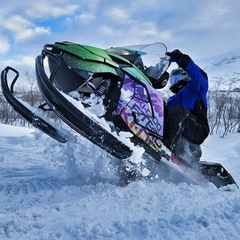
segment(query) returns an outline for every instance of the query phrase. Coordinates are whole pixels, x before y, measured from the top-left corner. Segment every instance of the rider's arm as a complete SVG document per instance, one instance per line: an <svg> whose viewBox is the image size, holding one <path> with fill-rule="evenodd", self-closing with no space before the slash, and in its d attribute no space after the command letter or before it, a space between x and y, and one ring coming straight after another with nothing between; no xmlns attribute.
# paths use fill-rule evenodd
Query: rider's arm
<svg viewBox="0 0 240 240"><path fill-rule="evenodd" d="M199 84L208 80L207 74L196 64L194 62L188 55L184 54L178 50L174 50L174 51L170 53L171 61L176 63L187 72L190 77L192 81L192 84Z"/></svg>

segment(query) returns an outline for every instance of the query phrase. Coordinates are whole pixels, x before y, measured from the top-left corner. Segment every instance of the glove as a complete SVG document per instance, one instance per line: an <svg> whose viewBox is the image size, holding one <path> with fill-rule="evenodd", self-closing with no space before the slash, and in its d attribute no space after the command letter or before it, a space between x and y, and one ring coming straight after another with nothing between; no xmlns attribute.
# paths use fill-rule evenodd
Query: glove
<svg viewBox="0 0 240 240"><path fill-rule="evenodd" d="M171 52L167 52L166 55L170 56L170 61L173 62L180 62L178 61L182 58L183 54L182 52L177 49Z"/></svg>

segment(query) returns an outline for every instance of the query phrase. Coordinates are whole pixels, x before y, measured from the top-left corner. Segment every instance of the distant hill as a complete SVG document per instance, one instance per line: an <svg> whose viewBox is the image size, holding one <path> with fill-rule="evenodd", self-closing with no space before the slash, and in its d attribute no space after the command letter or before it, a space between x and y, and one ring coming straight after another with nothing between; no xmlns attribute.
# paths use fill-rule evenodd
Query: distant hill
<svg viewBox="0 0 240 240"><path fill-rule="evenodd" d="M210 89L225 90L235 90L240 91L240 53L234 53L230 52L223 55L217 57L213 57L202 61L201 66L206 66L204 69L207 73L209 77L209 85Z"/></svg>

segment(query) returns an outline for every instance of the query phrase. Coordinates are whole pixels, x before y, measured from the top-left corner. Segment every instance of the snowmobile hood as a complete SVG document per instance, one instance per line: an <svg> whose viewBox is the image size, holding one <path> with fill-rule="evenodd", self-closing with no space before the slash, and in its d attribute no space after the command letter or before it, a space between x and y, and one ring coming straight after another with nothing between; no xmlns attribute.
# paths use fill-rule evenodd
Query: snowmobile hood
<svg viewBox="0 0 240 240"><path fill-rule="evenodd" d="M89 72L96 73L111 73L118 76L117 69L121 68L124 71L129 74L133 73L134 77L150 85L152 85L149 79L153 79L158 80L167 69L169 66L169 57L165 54L167 50L166 46L161 43L148 44L142 45L138 45L123 47L114 47L107 49L103 49L91 46L84 45L63 41L65 42L57 42L53 45L51 45L56 53L61 53L68 66L72 69L76 69Z"/></svg>
<svg viewBox="0 0 240 240"><path fill-rule="evenodd" d="M111 59L111 58L107 53L105 50L95 47L91 46L83 45L78 44L69 42L58 42L56 43L55 44L55 48L60 49L65 53L67 53L80 59L87 61L91 61L103 63L107 64L114 67L119 67L119 65Z"/></svg>
<svg viewBox="0 0 240 240"><path fill-rule="evenodd" d="M58 58L62 58L63 62L67 65L69 69L76 72L81 75L82 74L91 76L91 74L110 74L114 75L118 77L119 68L120 69L136 78L142 82L152 85L148 78L141 70L125 57L113 51L106 50L95 47L83 45L78 44L69 42L57 42L53 45L45 45L45 46L43 51L47 54L58 56ZM50 71L54 73L54 69L57 65L55 60L53 61L50 57L49 61Z"/></svg>

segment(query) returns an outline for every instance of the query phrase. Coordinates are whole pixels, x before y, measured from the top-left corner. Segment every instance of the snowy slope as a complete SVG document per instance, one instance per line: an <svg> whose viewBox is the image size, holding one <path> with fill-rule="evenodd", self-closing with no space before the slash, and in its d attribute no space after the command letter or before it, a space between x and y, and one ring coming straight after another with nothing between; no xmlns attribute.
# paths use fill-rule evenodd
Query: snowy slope
<svg viewBox="0 0 240 240"><path fill-rule="evenodd" d="M236 90L240 91L240 52L229 52L220 56L212 57L208 59L200 61L200 66L202 66L207 73L209 78L209 86L211 90Z"/></svg>
<svg viewBox="0 0 240 240"><path fill-rule="evenodd" d="M73 138L71 142L66 144L60 144L36 130L0 125L0 239L113 239L205 239L231 239L235 240L240 238L240 190L233 186L218 189L210 183L206 187L189 185L183 183L175 184L157 180L153 182L134 182L124 187L114 185L110 182L117 177L114 171L114 160L105 153L86 140L80 137ZM222 139L216 136L210 136L203 145L203 159L220 162L232 173L240 186L240 141L239 134L234 134Z"/></svg>

